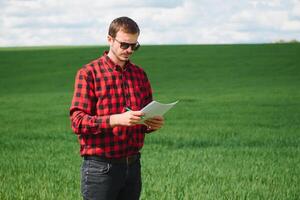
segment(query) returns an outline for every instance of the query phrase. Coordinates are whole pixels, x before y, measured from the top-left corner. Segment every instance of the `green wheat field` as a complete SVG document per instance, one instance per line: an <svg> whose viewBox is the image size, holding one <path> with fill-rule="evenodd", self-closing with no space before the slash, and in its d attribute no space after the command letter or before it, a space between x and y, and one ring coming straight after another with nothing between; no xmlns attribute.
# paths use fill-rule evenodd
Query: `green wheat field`
<svg viewBox="0 0 300 200"><path fill-rule="evenodd" d="M254 44L252 45L192 45L144 46L132 57L132 61L145 69L152 84L155 100L166 103L181 101L165 115L166 123L162 129L147 136L142 153L142 167L143 187L141 200L186 200L251 199L293 200L300 199L300 44ZM100 56L107 47L92 46L88 47L43 47L21 48L0 48L0 200L80 200L80 171L81 159L76 135L72 133L68 114L71 101L76 71L83 65Z"/></svg>

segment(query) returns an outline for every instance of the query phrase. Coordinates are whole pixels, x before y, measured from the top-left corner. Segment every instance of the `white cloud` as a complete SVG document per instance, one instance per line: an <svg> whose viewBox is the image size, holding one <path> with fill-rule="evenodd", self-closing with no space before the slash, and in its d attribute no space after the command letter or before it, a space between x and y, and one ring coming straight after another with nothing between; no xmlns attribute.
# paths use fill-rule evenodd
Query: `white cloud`
<svg viewBox="0 0 300 200"><path fill-rule="evenodd" d="M296 17L298 17L299 20L300 14L300 1L298 0L293 0L293 4L292 13L291 14Z"/></svg>
<svg viewBox="0 0 300 200"><path fill-rule="evenodd" d="M106 44L107 27L113 19L120 16L130 16L139 24L142 32L140 38L140 43L153 44L186 43L246 43L271 42L278 39L300 39L300 0L259 0L241 1L227 0L226 2L219 0L168 0L164 1L156 0L130 0L124 1L112 0L108 1L76 0L12 0L8 1L0 0L0 46L47 45Z"/></svg>
<svg viewBox="0 0 300 200"><path fill-rule="evenodd" d="M300 39L299 35L295 34L300 32L300 19L295 18L295 13L290 12L295 9L295 3L300 3L297 1L285 1L275 0L273 1L255 1L251 2L253 8L245 8L236 13L231 16L231 21L237 25L237 30L240 30L242 32L247 32L250 34L253 41L264 41L268 42L281 39L291 40L294 39Z"/></svg>

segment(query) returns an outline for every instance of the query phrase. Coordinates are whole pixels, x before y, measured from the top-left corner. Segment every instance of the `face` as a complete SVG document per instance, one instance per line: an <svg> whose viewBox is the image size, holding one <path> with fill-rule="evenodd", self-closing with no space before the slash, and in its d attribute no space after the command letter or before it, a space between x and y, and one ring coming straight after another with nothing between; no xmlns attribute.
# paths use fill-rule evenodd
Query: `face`
<svg viewBox="0 0 300 200"><path fill-rule="evenodd" d="M136 46L138 38L138 34L132 34L126 33L120 30L121 31L117 32L115 39L110 36L108 36L108 41L110 45L110 52L114 58L112 59L118 63L121 62L121 63L127 61L133 53L134 51L134 47Z"/></svg>

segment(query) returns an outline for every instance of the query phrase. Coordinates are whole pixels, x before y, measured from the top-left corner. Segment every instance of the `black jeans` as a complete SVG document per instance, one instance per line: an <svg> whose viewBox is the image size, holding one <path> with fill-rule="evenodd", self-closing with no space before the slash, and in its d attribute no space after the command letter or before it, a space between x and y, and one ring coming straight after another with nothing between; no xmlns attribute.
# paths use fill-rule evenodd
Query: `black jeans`
<svg viewBox="0 0 300 200"><path fill-rule="evenodd" d="M129 165L125 164L114 164L92 160L84 160L82 164L81 171L81 190L82 196L84 200L138 200L140 196L142 184L141 181L141 170L140 159L137 159L135 162Z"/></svg>

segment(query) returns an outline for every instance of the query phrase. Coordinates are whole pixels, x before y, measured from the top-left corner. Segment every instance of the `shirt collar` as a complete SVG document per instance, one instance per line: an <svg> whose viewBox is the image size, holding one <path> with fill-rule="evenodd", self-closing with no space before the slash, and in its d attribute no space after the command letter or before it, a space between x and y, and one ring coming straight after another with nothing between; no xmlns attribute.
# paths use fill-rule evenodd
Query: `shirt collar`
<svg viewBox="0 0 300 200"><path fill-rule="evenodd" d="M108 55L108 51L104 51L103 56L104 56L104 60L105 60L109 68L117 71L122 71L122 68L111 60ZM130 66L132 65L130 61L128 61L130 60L126 61L124 67L123 66L123 71L127 71L130 70Z"/></svg>

